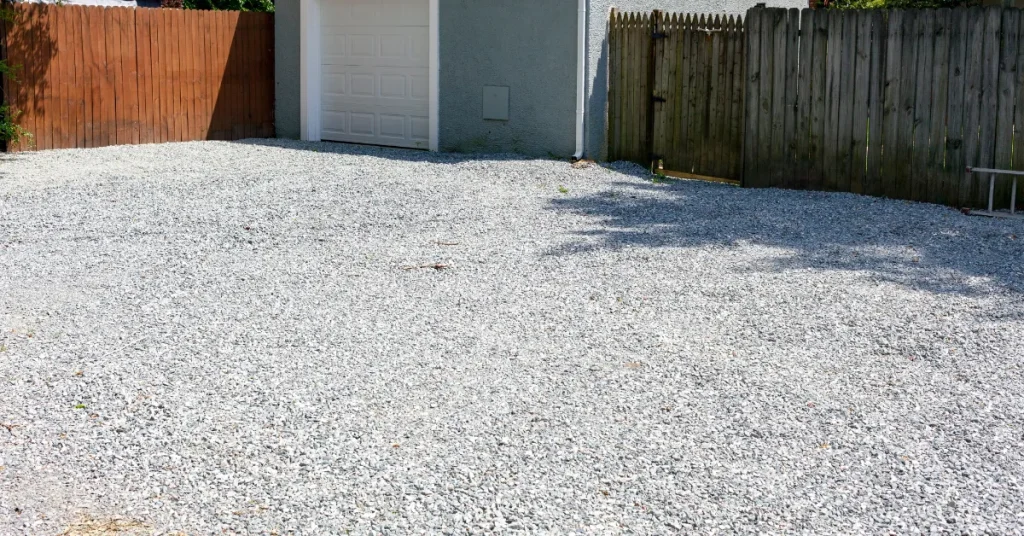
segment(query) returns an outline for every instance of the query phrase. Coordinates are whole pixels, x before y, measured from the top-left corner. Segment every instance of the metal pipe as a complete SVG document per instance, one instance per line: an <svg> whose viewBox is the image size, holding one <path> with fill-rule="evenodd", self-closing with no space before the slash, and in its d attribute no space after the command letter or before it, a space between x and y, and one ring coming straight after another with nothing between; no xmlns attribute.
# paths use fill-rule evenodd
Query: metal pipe
<svg viewBox="0 0 1024 536"><path fill-rule="evenodd" d="M988 212L993 212L994 208L993 207L994 198L995 178L995 173L991 174L990 175L989 191L988 204Z"/></svg>
<svg viewBox="0 0 1024 536"><path fill-rule="evenodd" d="M1024 176L1024 171L1006 170L987 168L967 167L966 169L967 173L990 173L1002 175L1011 175Z"/></svg>
<svg viewBox="0 0 1024 536"><path fill-rule="evenodd" d="M1010 213L1013 214L1015 213L1016 204L1017 186L1018 181L1016 177L1013 180L1013 184L1011 194L1011 198Z"/></svg>
<svg viewBox="0 0 1024 536"><path fill-rule="evenodd" d="M587 0L578 0L577 11L577 69L576 92L576 151L572 158L577 160L583 158L585 151L585 118L586 84L587 38L588 23L587 10Z"/></svg>

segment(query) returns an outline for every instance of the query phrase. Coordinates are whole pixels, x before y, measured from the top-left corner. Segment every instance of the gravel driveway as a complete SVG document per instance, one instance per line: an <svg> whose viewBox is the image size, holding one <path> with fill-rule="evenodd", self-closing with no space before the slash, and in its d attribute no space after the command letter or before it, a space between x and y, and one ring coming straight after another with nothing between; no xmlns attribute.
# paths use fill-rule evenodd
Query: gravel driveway
<svg viewBox="0 0 1024 536"><path fill-rule="evenodd" d="M243 143L206 142L8 155L0 160L0 523L0 534L57 534L77 519L115 519L188 534L480 533L514 531L557 533L1024 533L1024 224L967 217L947 208L849 195L742 189L700 182L652 182L633 166L574 168L563 162L496 157L482 159L326 144L262 141Z"/></svg>

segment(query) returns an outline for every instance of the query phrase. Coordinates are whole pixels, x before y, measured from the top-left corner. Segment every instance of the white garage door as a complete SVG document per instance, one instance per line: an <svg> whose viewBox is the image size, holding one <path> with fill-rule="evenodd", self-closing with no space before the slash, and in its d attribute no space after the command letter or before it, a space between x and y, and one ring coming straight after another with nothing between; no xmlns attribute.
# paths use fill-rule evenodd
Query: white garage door
<svg viewBox="0 0 1024 536"><path fill-rule="evenodd" d="M328 140L427 149L429 140L429 79L428 74L429 50L429 0L323 0L321 4L322 109L321 124L321 139Z"/></svg>

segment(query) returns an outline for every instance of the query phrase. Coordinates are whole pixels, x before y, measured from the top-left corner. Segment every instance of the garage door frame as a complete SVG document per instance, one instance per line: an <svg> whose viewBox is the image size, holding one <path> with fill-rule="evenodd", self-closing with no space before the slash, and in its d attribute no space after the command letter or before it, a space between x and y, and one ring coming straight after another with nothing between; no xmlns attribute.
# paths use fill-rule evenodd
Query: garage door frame
<svg viewBox="0 0 1024 536"><path fill-rule="evenodd" d="M300 0L300 88L301 139L309 141L321 141L321 37L320 33L321 23L320 0ZM429 0L429 119L429 151L438 151L439 113L439 0Z"/></svg>

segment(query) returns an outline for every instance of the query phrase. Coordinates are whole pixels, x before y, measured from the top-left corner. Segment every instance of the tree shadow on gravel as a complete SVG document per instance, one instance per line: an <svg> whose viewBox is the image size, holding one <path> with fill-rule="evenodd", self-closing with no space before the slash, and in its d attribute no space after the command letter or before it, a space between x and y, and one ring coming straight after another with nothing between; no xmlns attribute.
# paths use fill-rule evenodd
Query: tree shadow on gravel
<svg viewBox="0 0 1024 536"><path fill-rule="evenodd" d="M769 189L749 189L698 181L656 181L641 167L613 165L624 176L599 194L553 198L549 208L592 218L598 228L580 233L549 255L585 254L595 249L733 247L744 245L778 248L784 251L766 255L761 260L736 266L737 271L849 270L869 273L872 277L931 292L969 295L996 292L1024 293L1024 222L965 216L959 211L936 205L879 199L860 195Z"/></svg>

